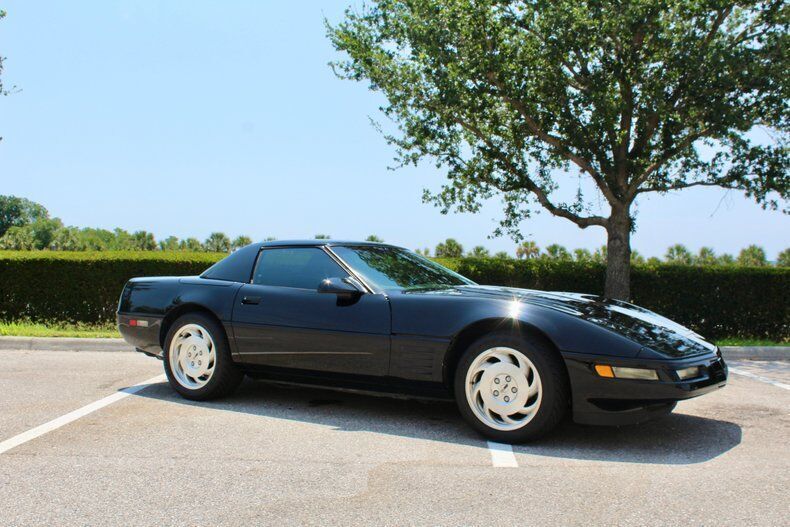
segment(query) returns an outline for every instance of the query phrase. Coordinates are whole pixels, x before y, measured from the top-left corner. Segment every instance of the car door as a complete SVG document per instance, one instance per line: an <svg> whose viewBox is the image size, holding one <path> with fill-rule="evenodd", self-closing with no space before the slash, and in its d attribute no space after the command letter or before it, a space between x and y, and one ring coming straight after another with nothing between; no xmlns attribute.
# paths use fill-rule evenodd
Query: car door
<svg viewBox="0 0 790 527"><path fill-rule="evenodd" d="M318 285L326 278L345 278L349 273L322 247L264 247L258 258L251 283L243 286L237 295L232 318L237 349L243 362L261 366L349 374L381 376L387 374L389 362L390 309L387 297L382 294L364 293L350 300L339 298L336 294L318 292Z"/></svg>

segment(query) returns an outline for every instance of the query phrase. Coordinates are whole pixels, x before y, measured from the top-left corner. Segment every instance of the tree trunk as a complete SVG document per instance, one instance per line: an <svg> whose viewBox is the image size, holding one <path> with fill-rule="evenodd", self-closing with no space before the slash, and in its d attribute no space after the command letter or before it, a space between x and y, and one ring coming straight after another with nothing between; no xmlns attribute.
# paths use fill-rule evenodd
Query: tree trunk
<svg viewBox="0 0 790 527"><path fill-rule="evenodd" d="M626 301L630 300L630 265L631 249L630 244L631 226L631 219L627 208L623 211L613 211L607 226L607 263L604 295L609 298L617 299Z"/></svg>

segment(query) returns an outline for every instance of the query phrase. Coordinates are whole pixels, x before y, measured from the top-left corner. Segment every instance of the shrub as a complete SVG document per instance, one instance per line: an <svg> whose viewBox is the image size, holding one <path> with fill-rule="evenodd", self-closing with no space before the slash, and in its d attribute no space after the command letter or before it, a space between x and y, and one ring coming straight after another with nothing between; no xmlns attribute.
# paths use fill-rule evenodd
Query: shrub
<svg viewBox="0 0 790 527"><path fill-rule="evenodd" d="M663 264L659 265L638 265L633 267L631 288L634 303L657 312L696 331L705 337L715 339L727 337L764 338L786 341L790 336L790 311L786 293L790 290L790 271L784 268L719 266L686 266ZM569 262L540 259L523 260L479 259L466 258L462 259L436 259L442 264L479 283L534 289L602 294L605 274L605 265L592 262Z"/></svg>
<svg viewBox="0 0 790 527"><path fill-rule="evenodd" d="M102 323L114 320L117 303L122 287L129 278L137 276L180 275L192 275L199 274L226 254L173 252L10 252L2 251L0 255L0 318L7 320L29 319L33 321L54 320L68 322Z"/></svg>
<svg viewBox="0 0 790 527"><path fill-rule="evenodd" d="M224 256L220 253L162 252L22 252L0 251L0 319L16 320L106 323L114 320L116 306L123 285L129 278L137 276L196 275ZM768 267L649 265L637 265L632 269L632 294L635 303L657 312L691 328L708 338L736 337L787 340L790 318L786 292L790 290L790 269ZM524 288L602 294L606 266L594 261L563 261L539 258L524 260L509 258L436 258L438 262L480 283Z"/></svg>

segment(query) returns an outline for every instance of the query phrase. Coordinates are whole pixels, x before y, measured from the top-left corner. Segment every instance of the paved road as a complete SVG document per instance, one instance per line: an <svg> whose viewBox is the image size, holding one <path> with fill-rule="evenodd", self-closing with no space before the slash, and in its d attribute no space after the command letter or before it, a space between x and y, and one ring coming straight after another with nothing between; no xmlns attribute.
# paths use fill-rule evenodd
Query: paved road
<svg viewBox="0 0 790 527"><path fill-rule="evenodd" d="M100 408L59 421L49 431L0 453L0 525L371 525L667 525L787 525L790 514L790 397L788 363L734 363L735 368L752 375L733 375L727 389L680 405L673 416L644 425L617 429L578 426L568 423L546 440L492 455L489 445L465 426L452 404L392 399L246 382L235 396L221 402L191 403L179 398L162 382L130 394L118 390L161 374L160 362L133 353L1 351L4 366L0 371L0 443L98 400ZM494 467L492 461L503 454L516 462L517 468Z"/></svg>

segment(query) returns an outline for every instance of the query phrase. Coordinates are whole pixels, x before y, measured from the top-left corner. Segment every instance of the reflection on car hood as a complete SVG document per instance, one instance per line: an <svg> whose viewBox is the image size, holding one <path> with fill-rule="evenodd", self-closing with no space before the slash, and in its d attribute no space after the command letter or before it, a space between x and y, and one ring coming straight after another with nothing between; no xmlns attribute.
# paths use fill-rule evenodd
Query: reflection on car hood
<svg viewBox="0 0 790 527"><path fill-rule="evenodd" d="M538 306L566 313L618 333L651 350L672 357L686 357L715 351L715 346L687 328L651 311L628 303L585 294L552 292L492 286L458 286L456 287L432 291L431 294L469 295L484 298L517 301L521 303Z"/></svg>

